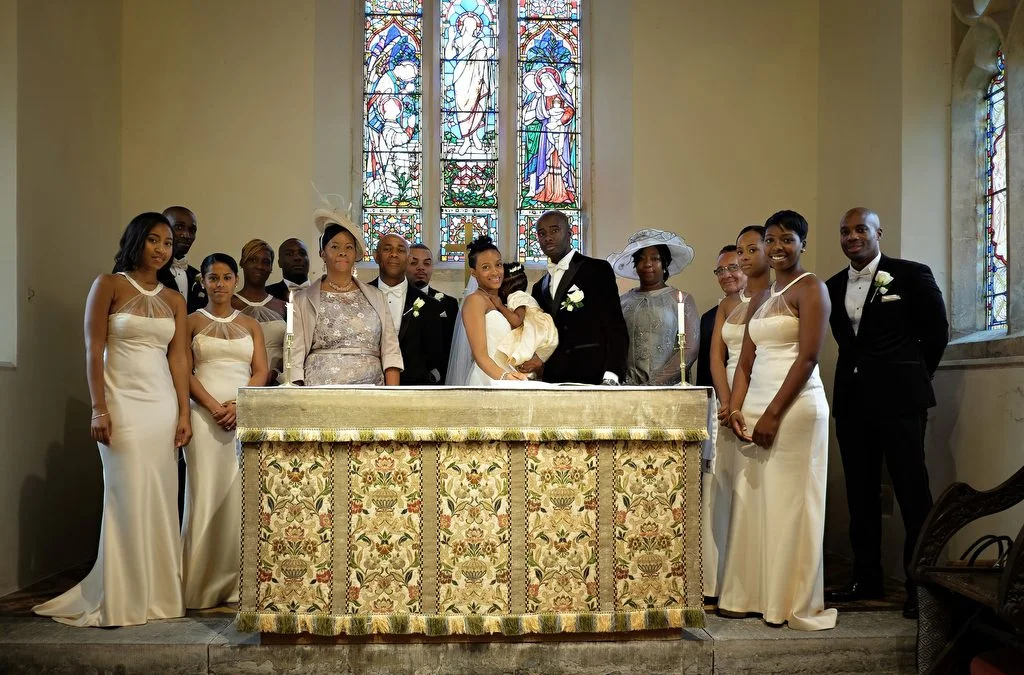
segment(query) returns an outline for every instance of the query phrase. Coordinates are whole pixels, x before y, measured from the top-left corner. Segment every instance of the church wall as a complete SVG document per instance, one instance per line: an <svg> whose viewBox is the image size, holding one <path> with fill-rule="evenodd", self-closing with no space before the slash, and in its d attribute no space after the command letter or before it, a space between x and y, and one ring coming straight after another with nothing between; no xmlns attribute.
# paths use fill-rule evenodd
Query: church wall
<svg viewBox="0 0 1024 675"><path fill-rule="evenodd" d="M16 318L17 308L17 266L16 262L17 172L17 0L1 0L0 5L0 316ZM16 360L17 320L0 322L0 368L11 367Z"/></svg>
<svg viewBox="0 0 1024 675"><path fill-rule="evenodd" d="M219 250L238 258L242 246L249 238L260 237L276 246L290 236L309 236L313 130L314 3L310 0L223 0L213 3L134 0L124 5L123 34L123 197L119 218L124 222L143 210L159 210L179 202L197 213L199 232L189 260L197 268L205 255ZM339 76L335 86L343 86L352 75Z"/></svg>
<svg viewBox="0 0 1024 675"><path fill-rule="evenodd" d="M95 445L88 437L90 403L85 382L82 331L84 299L97 272L109 271L122 225L120 214L120 0L48 0L44 2L4 0L0 5L0 26L17 20L17 165L18 341L17 369L0 371L0 513L0 596L95 556L102 496L100 463ZM0 49L0 59L10 59L9 53Z"/></svg>
<svg viewBox="0 0 1024 675"><path fill-rule="evenodd" d="M679 231L696 250L695 263L670 282L692 293L703 312L722 295L712 272L720 247L733 242L741 227L761 223L776 210L788 208L802 212L816 232L819 216L816 163L818 152L818 3L813 0L783 0L768 3L757 0L659 2L643 0L633 2L632 175L624 173L621 181L632 186L633 221L610 225L609 236L621 246L629 233L646 226ZM816 250L810 249L804 264L816 270Z"/></svg>
<svg viewBox="0 0 1024 675"><path fill-rule="evenodd" d="M846 210L859 204L877 210L884 228L882 251L899 257L902 207L901 144L902 84L901 66L902 18L900 4L882 0L851 3L840 0L821 1L820 34L821 48L819 125L820 141L817 165L820 221L812 225L810 245L817 253L817 272L824 281L849 263L839 247L839 220ZM848 516L842 466L833 426L830 444L827 502L826 549L849 553L847 532ZM830 333L825 342L819 369L831 401L837 349ZM894 546L893 519L884 517L884 563L891 574L898 571L899 546Z"/></svg>

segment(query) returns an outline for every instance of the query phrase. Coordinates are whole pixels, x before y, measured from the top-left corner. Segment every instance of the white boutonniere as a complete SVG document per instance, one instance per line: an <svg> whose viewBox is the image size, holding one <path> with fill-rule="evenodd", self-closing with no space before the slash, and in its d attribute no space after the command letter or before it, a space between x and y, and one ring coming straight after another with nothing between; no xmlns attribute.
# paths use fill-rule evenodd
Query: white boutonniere
<svg viewBox="0 0 1024 675"><path fill-rule="evenodd" d="M438 291L436 291L433 297L437 300L439 301L443 301L445 296L442 292Z"/></svg>
<svg viewBox="0 0 1024 675"><path fill-rule="evenodd" d="M568 291L566 298L559 307L569 312L582 307L585 297L585 293L575 285L572 285Z"/></svg>
<svg viewBox="0 0 1024 675"><path fill-rule="evenodd" d="M414 317L418 318L421 309L424 307L425 303L422 298L416 298L413 303L411 308L405 313L407 314L411 312Z"/></svg>
<svg viewBox="0 0 1024 675"><path fill-rule="evenodd" d="M889 286L895 278L888 272L879 270L876 273L873 284L874 288L872 299L873 300L876 295L883 296L889 291Z"/></svg>

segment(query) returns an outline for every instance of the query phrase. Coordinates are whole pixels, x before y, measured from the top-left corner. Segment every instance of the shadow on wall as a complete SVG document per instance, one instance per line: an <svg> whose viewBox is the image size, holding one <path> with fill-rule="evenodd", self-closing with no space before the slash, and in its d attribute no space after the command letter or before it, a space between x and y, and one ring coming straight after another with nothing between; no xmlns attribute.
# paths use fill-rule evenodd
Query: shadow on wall
<svg viewBox="0 0 1024 675"><path fill-rule="evenodd" d="M936 387L937 406L928 411L928 420L925 443L926 464L929 472L929 480L933 498L937 498L956 478L956 468L953 453L952 441L963 407L964 378L965 370L951 370L944 373L942 387Z"/></svg>
<svg viewBox="0 0 1024 675"><path fill-rule="evenodd" d="M89 434L91 409L86 402L69 398L65 406L63 443L53 443L47 448L44 476L28 475L22 486L19 505L18 587L23 588L49 575L78 564L95 555L102 509L102 467L96 446L91 441L83 444L82 437ZM83 447L92 447L91 452L80 452Z"/></svg>

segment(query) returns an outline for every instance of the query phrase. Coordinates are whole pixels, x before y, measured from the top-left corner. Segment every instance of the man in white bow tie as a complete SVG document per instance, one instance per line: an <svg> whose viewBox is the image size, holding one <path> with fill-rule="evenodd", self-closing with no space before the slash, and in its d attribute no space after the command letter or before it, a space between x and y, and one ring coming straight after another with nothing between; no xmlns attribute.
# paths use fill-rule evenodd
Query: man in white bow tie
<svg viewBox="0 0 1024 675"><path fill-rule="evenodd" d="M927 265L885 256L879 250L883 232L877 213L860 206L848 211L839 223L840 245L851 264L826 282L832 306L829 324L839 348L835 377L832 408L843 465L850 519L849 533L854 555L853 577L845 587L826 593L827 600L838 602L877 598L883 594L883 572L881 562L881 469L884 458L905 526L904 565L907 569L907 599L903 614L910 619L917 616L916 590L908 575L915 544L932 502L924 455L924 437L928 408L936 405L931 380L948 340L948 323L942 295Z"/></svg>
<svg viewBox="0 0 1024 675"><path fill-rule="evenodd" d="M186 299L189 314L207 305L207 298L202 286L198 269L189 264L188 255L197 235L197 218L193 211L183 206L173 206L163 210L163 215L169 219L172 225L173 241L173 253L168 273L161 276L160 280L164 285L179 291Z"/></svg>
<svg viewBox="0 0 1024 675"><path fill-rule="evenodd" d="M533 286L532 295L544 311L553 317L559 336L559 345L545 364L536 355L518 368L525 373L543 369L542 380L553 383L570 382L589 384L619 384L625 376L629 339L613 270L607 261L585 256L571 247L571 229L568 217L560 211L548 211L538 218L535 227L540 248L548 258L548 273Z"/></svg>
<svg viewBox="0 0 1024 675"><path fill-rule="evenodd" d="M289 293L308 287L311 283L308 277L310 266L310 261L307 248L304 242L296 238L288 238L278 248L278 264L282 272L282 280L266 286L266 291L272 295L286 302L289 302Z"/></svg>
<svg viewBox="0 0 1024 675"><path fill-rule="evenodd" d="M401 377L400 385L438 385L444 382L447 369L447 359L443 345L444 328L441 316L442 310L440 303L409 283L406 274L410 249L407 241L398 234L389 234L380 238L373 257L379 266L379 277L369 284L378 287L384 294L399 340L404 366Z"/></svg>

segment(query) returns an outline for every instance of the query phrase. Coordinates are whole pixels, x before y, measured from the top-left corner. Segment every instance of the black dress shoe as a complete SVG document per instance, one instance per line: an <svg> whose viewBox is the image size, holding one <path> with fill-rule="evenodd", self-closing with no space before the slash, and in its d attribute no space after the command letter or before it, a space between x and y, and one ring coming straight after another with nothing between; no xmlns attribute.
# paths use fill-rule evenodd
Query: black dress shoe
<svg viewBox="0 0 1024 675"><path fill-rule="evenodd" d="M825 597L826 601L832 603L841 603L872 599L882 599L884 595L883 587L880 583L874 584L869 584L855 580L844 587L826 592Z"/></svg>
<svg viewBox="0 0 1024 675"><path fill-rule="evenodd" d="M907 619L917 620L919 615L918 601L916 596L910 596L905 601L902 612L903 617Z"/></svg>

